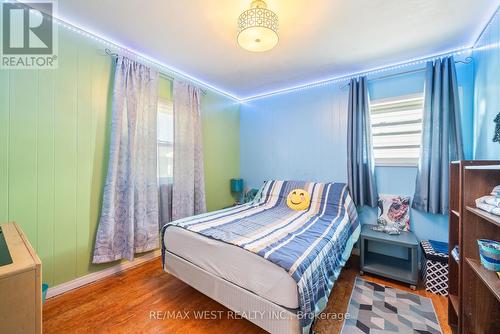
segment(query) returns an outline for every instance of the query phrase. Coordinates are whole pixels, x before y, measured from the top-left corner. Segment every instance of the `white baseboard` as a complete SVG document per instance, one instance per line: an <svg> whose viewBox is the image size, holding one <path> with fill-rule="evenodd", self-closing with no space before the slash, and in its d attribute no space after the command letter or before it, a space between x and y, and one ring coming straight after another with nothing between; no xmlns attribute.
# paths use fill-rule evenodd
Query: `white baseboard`
<svg viewBox="0 0 500 334"><path fill-rule="evenodd" d="M120 263L112 267L77 278L68 282L52 287L47 290L47 298L50 298L85 285L89 284L117 273L131 268L152 260L157 258L157 257L161 256L161 250L157 250L137 258L132 261Z"/></svg>

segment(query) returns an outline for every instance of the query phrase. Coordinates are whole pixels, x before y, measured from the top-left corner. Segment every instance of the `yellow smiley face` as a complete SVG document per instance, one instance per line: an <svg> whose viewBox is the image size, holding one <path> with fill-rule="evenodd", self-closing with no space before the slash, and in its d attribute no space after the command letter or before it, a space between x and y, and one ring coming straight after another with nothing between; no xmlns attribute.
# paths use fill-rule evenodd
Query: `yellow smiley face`
<svg viewBox="0 0 500 334"><path fill-rule="evenodd" d="M288 194L287 199L287 206L294 210L299 211L308 209L310 204L310 196L309 194L306 190L302 189L294 189Z"/></svg>

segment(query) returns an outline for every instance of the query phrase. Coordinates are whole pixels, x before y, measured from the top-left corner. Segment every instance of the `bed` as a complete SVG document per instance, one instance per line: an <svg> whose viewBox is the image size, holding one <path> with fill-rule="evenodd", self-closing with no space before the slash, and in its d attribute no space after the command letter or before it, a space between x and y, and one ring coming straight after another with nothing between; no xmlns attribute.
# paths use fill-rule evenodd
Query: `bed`
<svg viewBox="0 0 500 334"><path fill-rule="evenodd" d="M265 182L251 203L175 221L164 226L162 230L162 255L163 269L271 333L308 333L316 316L324 310L333 285L350 254L360 232L356 211L345 184L271 180ZM312 201L308 209L301 211L291 210L286 203L287 193L297 188L308 190Z"/></svg>

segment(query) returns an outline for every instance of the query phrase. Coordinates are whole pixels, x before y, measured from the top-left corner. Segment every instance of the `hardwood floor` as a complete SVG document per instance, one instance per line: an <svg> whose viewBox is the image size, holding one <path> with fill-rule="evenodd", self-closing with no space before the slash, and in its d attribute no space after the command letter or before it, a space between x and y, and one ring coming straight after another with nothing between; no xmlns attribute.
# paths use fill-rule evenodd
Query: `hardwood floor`
<svg viewBox="0 0 500 334"><path fill-rule="evenodd" d="M226 308L174 277L162 271L160 258L89 285L47 300L43 309L43 333L209 333L267 333L246 319L234 319ZM341 274L335 285L325 312L342 313L346 311L355 277L358 273L357 257L353 257ZM421 288L416 293L431 298L443 329L443 333L452 333L447 324L447 299L427 292ZM314 329L317 334L339 333L342 326L342 320L324 319L317 322ZM406 286L367 275L364 279L410 291ZM217 319L195 319L196 316L204 318L213 316ZM200 311L213 311L202 317Z"/></svg>

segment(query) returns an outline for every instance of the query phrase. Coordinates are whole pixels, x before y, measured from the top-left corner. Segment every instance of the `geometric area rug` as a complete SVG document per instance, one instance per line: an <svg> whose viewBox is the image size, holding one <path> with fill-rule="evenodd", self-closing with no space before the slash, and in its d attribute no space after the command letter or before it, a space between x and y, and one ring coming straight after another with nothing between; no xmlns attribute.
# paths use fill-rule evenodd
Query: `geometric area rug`
<svg viewBox="0 0 500 334"><path fill-rule="evenodd" d="M431 333L441 334L441 329L431 299L397 289L367 281L357 277L353 289L347 312L349 315L345 320L341 334L355 334L404 333Z"/></svg>

